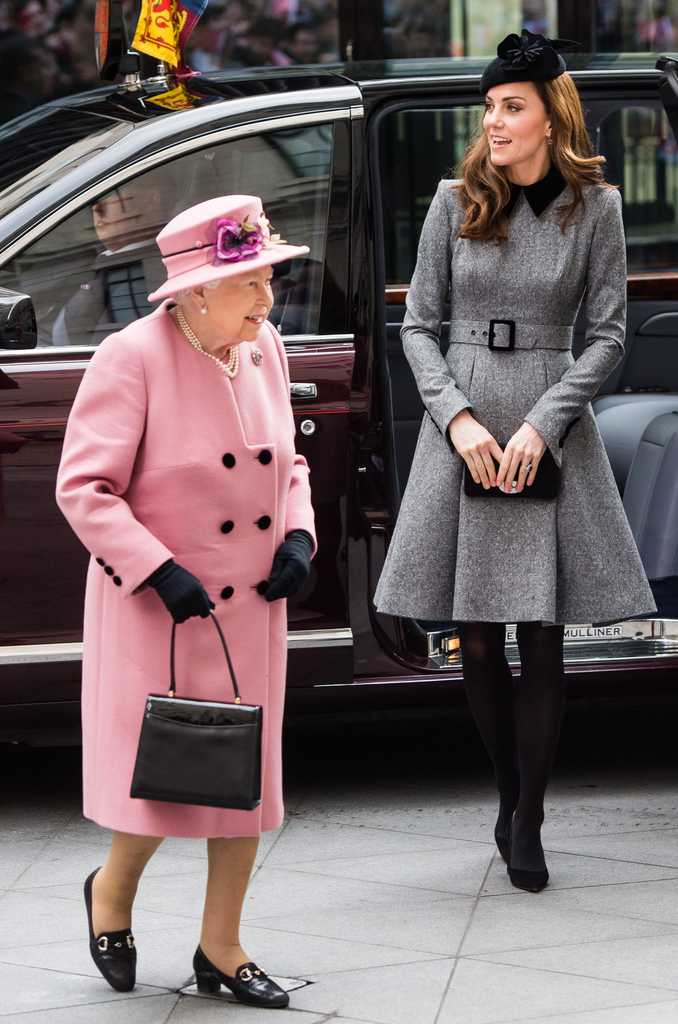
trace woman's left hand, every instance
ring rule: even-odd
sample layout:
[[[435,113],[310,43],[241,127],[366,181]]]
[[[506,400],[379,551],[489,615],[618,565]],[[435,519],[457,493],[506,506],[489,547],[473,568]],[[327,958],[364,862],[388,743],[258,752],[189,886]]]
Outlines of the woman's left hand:
[[[508,492],[517,492],[522,491],[525,485],[530,486],[534,481],[541,458],[547,445],[537,430],[525,421],[507,443],[497,473],[497,486]],[[515,478],[517,482],[516,487],[512,488],[511,483]]]
[[[270,602],[280,598],[291,596],[300,589],[310,571],[310,563],[313,545],[310,535],[304,530],[298,529],[290,532],[275,554],[267,588],[264,593],[266,600]]]

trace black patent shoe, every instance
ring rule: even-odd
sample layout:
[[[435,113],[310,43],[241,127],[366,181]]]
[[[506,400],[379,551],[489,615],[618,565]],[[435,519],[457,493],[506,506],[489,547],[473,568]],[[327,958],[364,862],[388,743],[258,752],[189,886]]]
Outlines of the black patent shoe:
[[[193,959],[193,963],[198,991],[203,994],[217,994],[222,984],[228,988],[240,1002],[264,1008],[286,1008],[289,1003],[289,994],[268,977],[254,962],[244,963],[238,968],[234,977],[227,976],[211,963],[199,945]]]
[[[106,981],[117,991],[131,991],[135,986],[137,953],[132,932],[128,929],[104,932],[95,938],[92,925],[92,885],[94,877],[101,868],[97,868],[89,875],[84,884],[84,895],[88,921],[90,951],[93,961]]]

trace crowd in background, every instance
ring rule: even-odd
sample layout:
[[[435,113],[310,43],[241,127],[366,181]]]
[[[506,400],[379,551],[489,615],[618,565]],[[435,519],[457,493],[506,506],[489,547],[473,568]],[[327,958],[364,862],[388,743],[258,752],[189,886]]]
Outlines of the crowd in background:
[[[47,100],[82,90],[98,83],[94,53],[93,4],[90,0],[0,0],[0,123],[9,120]]]
[[[99,84],[94,53],[94,0],[0,0],[0,124],[48,100],[80,91]],[[248,67],[269,64],[280,66],[314,63],[326,63],[338,60],[338,35],[337,0],[209,0],[208,7],[193,32],[186,55],[187,64],[196,71],[206,72],[231,67]],[[137,4],[130,1],[127,5],[127,27],[133,33]]]
[[[339,60],[337,0],[225,0],[209,0],[208,6],[190,38],[186,61],[193,69],[205,72],[224,68],[269,65],[284,66],[333,62]]]
[[[94,53],[94,0],[0,0],[0,124],[48,100],[99,85]],[[199,72],[266,65],[285,66],[339,61],[339,0],[209,0],[207,8],[194,30],[185,58],[189,66]],[[473,26],[474,5],[482,0],[364,0],[365,3],[383,3],[383,58],[460,56],[479,47],[487,54],[491,53],[490,41],[465,37],[460,25]],[[678,0],[596,0],[596,49],[600,52],[639,50],[660,51],[678,47]],[[541,0],[521,0],[522,24],[534,32],[554,34],[552,6]],[[124,0],[130,34],[134,30],[139,0]]]

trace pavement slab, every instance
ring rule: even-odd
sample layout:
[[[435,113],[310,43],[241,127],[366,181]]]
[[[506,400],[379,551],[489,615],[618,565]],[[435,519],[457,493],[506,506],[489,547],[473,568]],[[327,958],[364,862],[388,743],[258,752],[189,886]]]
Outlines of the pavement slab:
[[[477,956],[473,959],[535,968],[560,973],[667,989],[678,992],[678,932],[671,934],[644,936],[636,934],[631,938],[621,938],[518,950],[506,950],[500,953]]]
[[[293,993],[291,997],[295,1008],[369,1021],[379,1024],[433,1024],[453,964],[448,959],[408,964],[339,972],[310,978],[317,983]]]
[[[291,1003],[275,1020],[310,1024],[677,1024],[678,1008],[678,774],[675,769],[674,717],[631,714],[626,725],[594,711],[567,729],[547,799],[543,837],[551,879],[545,891],[531,895],[513,887],[492,838],[497,804],[489,762],[471,725],[436,720],[417,737],[410,722],[393,727],[370,721],[344,732],[337,726],[297,725],[285,754],[291,774],[283,826],[262,836],[243,914],[242,941],[249,955],[290,989]],[[79,752],[4,752],[6,784],[0,819],[0,1024],[224,1024],[271,1024],[271,1012],[236,1004],[230,993],[203,997],[195,988],[191,960],[199,935],[207,868],[207,844],[201,839],[167,838],[147,866],[135,904],[133,926],[139,950],[138,984],[133,993],[116,994],[101,978],[89,955],[82,887],[85,876],[106,857],[111,832],[81,817]]]
[[[456,897],[408,900],[397,894],[390,905],[375,906],[368,902],[327,910],[317,909],[304,912],[286,914],[255,919],[252,923],[259,927],[313,937],[337,938],[358,944],[379,945],[386,943],[391,947],[444,956],[455,956],[477,902],[472,897]]]
[[[548,888],[541,894],[554,905],[566,909],[576,909],[592,915],[608,915],[626,918],[631,921],[642,921],[674,925],[678,925],[678,882],[674,877],[669,879],[621,884],[606,884],[581,888],[554,890],[549,892]]]
[[[483,898],[478,902],[460,951],[465,956],[513,949],[536,948],[574,943],[602,942],[631,936],[678,935],[678,931],[673,924],[646,920],[634,920],[619,913],[597,913],[583,905],[569,906],[567,902],[541,892]]]
[[[399,886],[409,889],[419,889],[441,894],[476,895],[486,875],[496,849],[494,845],[453,840],[437,840],[434,849],[405,850],[353,858],[327,858],[314,862],[302,861],[295,867],[289,866],[288,870],[303,874],[324,875],[328,877],[351,879],[356,881]]]
[[[113,999],[81,1005],[70,1005],[58,1008],[5,1014],[0,1008],[0,1019],[3,1024],[90,1024],[94,1021],[98,1024],[165,1024],[180,997],[175,994],[145,994],[132,1000],[117,998],[113,992]]]
[[[62,1007],[116,1002],[131,1002],[158,993],[148,986],[138,985],[129,993],[116,993],[101,979],[73,973],[65,973],[41,967],[36,968],[0,962],[0,1021],[3,1015],[54,1009]]]
[[[552,1024],[551,1015],[556,1013],[593,1011],[603,1008],[644,1004],[647,1012],[649,1004],[665,1002],[673,998],[670,991],[643,985],[608,981],[581,975],[464,959],[458,962],[436,1024],[502,1024],[511,1020],[532,1021],[539,1024]],[[651,1004],[644,1024],[653,1024]]]
[[[671,1000],[666,1002],[636,1005],[636,1006],[621,1005],[605,1009],[570,1013],[549,1015],[545,1020],[545,1024],[674,1024],[678,1018],[678,1002]],[[528,1018],[514,1018],[504,1024],[534,1024],[534,1017]]]
[[[629,860],[611,860],[607,858],[573,853],[556,853],[545,850],[549,871],[548,891],[556,890],[668,879],[678,879],[678,871],[674,868],[642,863],[635,863]],[[482,891],[484,895],[511,893],[518,892],[509,879],[505,863],[497,856]]]

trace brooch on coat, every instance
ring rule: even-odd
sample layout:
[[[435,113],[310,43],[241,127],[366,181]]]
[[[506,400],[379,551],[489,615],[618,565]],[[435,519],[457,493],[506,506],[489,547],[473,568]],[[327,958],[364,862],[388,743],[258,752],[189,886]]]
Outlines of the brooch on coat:
[[[254,364],[258,366],[262,363],[263,359],[263,354],[260,349],[256,346],[254,346],[251,352],[251,357]]]

